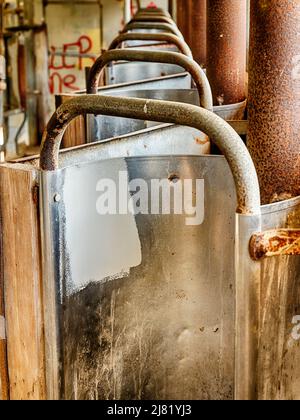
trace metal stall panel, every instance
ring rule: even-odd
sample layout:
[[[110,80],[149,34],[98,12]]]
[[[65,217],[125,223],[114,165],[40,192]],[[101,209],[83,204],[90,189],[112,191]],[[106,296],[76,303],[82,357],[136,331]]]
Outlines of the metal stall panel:
[[[261,207],[261,217],[237,215],[237,237],[236,268],[237,272],[236,293],[236,381],[235,386],[237,399],[279,400],[300,400],[300,393],[299,344],[300,339],[299,328],[299,318],[300,303],[299,299],[300,271],[299,246],[296,241],[293,256],[284,255],[292,244],[291,240],[284,241],[280,236],[280,230],[289,228],[295,231],[299,238],[300,216],[300,197]],[[257,245],[251,241],[249,249],[249,239],[254,235],[259,238],[265,234],[259,232],[272,232],[273,236],[268,239],[276,250],[271,257],[263,257],[258,248],[258,256],[257,261],[252,260],[249,253],[253,246],[264,246],[264,241]]]
[[[231,173],[224,157],[174,157],[130,158],[77,164],[54,172],[41,172],[45,254],[46,313],[57,313],[56,319],[50,316],[46,320],[48,359],[48,390],[51,397],[74,399],[231,399],[234,395],[234,273],[235,189]],[[186,215],[149,215],[99,216],[96,211],[97,199],[97,183],[105,177],[117,181],[120,171],[130,179],[143,178],[149,187],[152,179],[167,179],[173,189],[176,179],[204,180],[204,221],[195,226],[186,226]],[[50,286],[55,278],[55,290]]]
[[[300,256],[284,256],[280,255],[262,259],[261,268],[260,321],[260,332],[258,372],[258,398],[264,400],[300,400],[300,394],[300,276]],[[269,205],[262,207],[262,219],[263,231],[281,228],[300,229],[300,198],[298,198]]]
[[[177,74],[182,73],[182,67],[169,64],[153,63],[124,63],[120,62],[110,66],[106,70],[106,76],[107,84],[111,85],[147,79],[169,75]]]
[[[160,90],[164,89],[168,90],[177,89],[190,89],[191,85],[191,76],[187,73],[180,73],[180,74],[145,80],[118,85],[101,87],[97,91],[98,94],[111,94],[115,91],[124,92],[131,90],[137,91],[138,90]],[[145,123],[136,120],[131,122],[123,118],[122,119],[102,116],[103,117],[96,117],[103,126],[104,132],[99,135],[99,139],[105,139],[119,135],[123,135],[146,127]],[[64,147],[70,147],[89,142],[95,141],[95,129],[93,123],[87,125],[87,134],[86,131],[86,126],[83,117],[78,117],[67,129],[64,138]],[[71,95],[63,95],[57,96],[58,105],[66,101],[78,96],[86,93],[86,91],[79,91]],[[109,125],[112,121],[114,125]]]
[[[160,123],[132,119],[128,119],[106,116],[91,116],[88,120],[87,128],[89,141],[96,141],[131,133],[156,125],[160,125]],[[112,96],[123,96],[135,98],[154,99],[185,103],[199,106],[199,94],[197,90],[189,89],[173,89],[139,90],[120,90],[113,89],[109,90],[105,90],[105,94],[109,93]],[[207,136],[203,135],[199,137],[199,142],[202,140],[204,143]],[[103,91],[97,92],[101,95]]]

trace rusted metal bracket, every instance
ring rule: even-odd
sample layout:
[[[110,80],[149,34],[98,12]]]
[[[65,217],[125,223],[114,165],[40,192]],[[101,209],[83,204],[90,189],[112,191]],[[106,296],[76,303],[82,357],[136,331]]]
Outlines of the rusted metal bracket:
[[[284,255],[288,255],[292,256],[296,255],[300,255],[300,229],[275,229],[264,232],[255,234],[251,237],[250,244],[249,248],[251,257],[253,260],[257,261],[265,257],[279,256]]]

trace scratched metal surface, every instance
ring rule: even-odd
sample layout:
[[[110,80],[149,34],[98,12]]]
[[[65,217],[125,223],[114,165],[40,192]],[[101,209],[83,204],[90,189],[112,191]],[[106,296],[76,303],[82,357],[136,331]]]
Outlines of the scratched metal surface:
[[[115,86],[107,86],[98,90],[98,94],[117,96],[123,96],[153,99],[164,99],[194,104],[198,104],[199,100],[196,93],[191,89],[191,76],[186,73],[183,74],[159,78],[152,80],[148,80]],[[149,126],[146,121],[105,116],[89,116],[87,123],[87,137],[89,142],[97,141],[130,133],[144,129]]]
[[[111,161],[99,161],[70,166],[55,172],[42,172],[43,208],[44,265],[45,273],[47,362],[47,382],[49,398],[78,399],[232,399],[234,390],[234,241],[236,200],[233,179],[225,159],[217,156],[181,157],[171,156],[118,159]],[[102,175],[115,177],[120,167],[127,168],[129,179],[142,178],[148,182],[152,179],[177,176],[182,178],[205,179],[205,220],[201,226],[185,226],[185,216],[162,216],[140,215],[124,223],[101,220],[95,216],[96,182]],[[131,261],[132,267],[123,267],[123,276],[120,264],[124,252],[129,253],[127,264]],[[129,240],[122,234],[130,225]],[[108,226],[120,226],[109,235]],[[58,193],[61,198],[59,202],[54,202],[53,197]],[[54,320],[55,307],[57,316]]]
[[[49,398],[82,399],[233,399],[238,380],[241,394],[260,399],[300,399],[299,339],[295,338],[294,319],[300,315],[299,288],[300,257],[276,257],[265,259],[261,263],[251,262],[248,254],[235,272],[234,244],[235,228],[235,196],[233,180],[224,158],[215,156],[181,157],[153,157],[100,160],[116,154],[88,152],[88,146],[84,164],[79,164],[81,152],[75,151],[71,158],[63,158],[62,163],[66,168],[55,172],[42,174],[43,206],[43,241],[47,254],[44,264],[47,298],[46,303],[47,377]],[[152,178],[172,176],[205,179],[205,218],[202,226],[186,227],[182,216],[137,216],[120,225],[120,220],[108,222],[95,218],[96,182],[100,177],[115,177],[120,168],[127,171],[130,179],[143,178],[149,182]],[[287,227],[299,227],[300,198],[262,207],[262,230]],[[246,305],[254,306],[253,322],[258,322],[258,352],[251,345],[252,338],[235,326],[235,286],[237,280],[239,287],[239,298],[248,286],[250,293],[258,293],[259,301],[241,298],[237,307],[243,322]],[[244,219],[242,245],[245,253],[251,234],[260,226],[255,216]],[[242,372],[247,359],[246,350],[255,369]],[[240,372],[235,372],[234,361],[236,354],[243,363],[236,365]],[[107,228],[111,225],[117,226],[111,237]],[[57,202],[52,201],[58,192],[61,199]],[[50,294],[47,290],[52,285],[56,286]],[[235,330],[242,339],[236,341]],[[172,132],[177,127],[165,127]]]
[[[106,71],[108,84],[117,84],[134,81],[148,79],[161,76],[177,74],[182,73],[182,67],[170,64],[154,63],[143,63],[127,62],[125,63],[121,62],[108,67]]]
[[[265,400],[300,400],[300,329],[296,327],[300,322],[300,256],[282,256],[268,258],[262,261],[261,279],[260,328],[260,349],[258,369],[258,398]],[[284,202],[263,206],[263,231],[276,228],[300,228],[300,197]]]

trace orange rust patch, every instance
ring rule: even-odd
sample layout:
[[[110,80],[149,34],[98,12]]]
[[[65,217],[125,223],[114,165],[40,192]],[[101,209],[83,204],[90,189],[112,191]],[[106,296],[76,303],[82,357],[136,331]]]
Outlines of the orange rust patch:
[[[199,137],[197,137],[195,138],[196,144],[204,145],[208,143],[209,143],[209,139],[206,135],[204,139],[203,139]]]

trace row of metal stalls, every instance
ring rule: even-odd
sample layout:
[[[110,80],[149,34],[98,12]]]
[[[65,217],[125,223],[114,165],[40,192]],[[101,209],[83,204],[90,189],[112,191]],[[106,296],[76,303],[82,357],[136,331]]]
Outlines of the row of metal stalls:
[[[295,198],[261,207],[258,177],[245,143],[246,126],[245,113],[246,103],[213,107],[212,92],[204,70],[193,60],[191,52],[178,28],[168,13],[160,9],[141,9],[88,71],[86,91],[58,97],[56,111],[45,130],[40,157],[22,160],[1,166],[1,191],[2,272],[5,308],[0,307],[6,328],[1,329],[2,358],[0,387],[3,397],[14,399],[69,399],[159,400],[300,398],[299,340],[293,339],[291,326],[296,325],[295,313],[299,308],[299,233],[300,198]],[[60,151],[62,141],[65,149]]]

